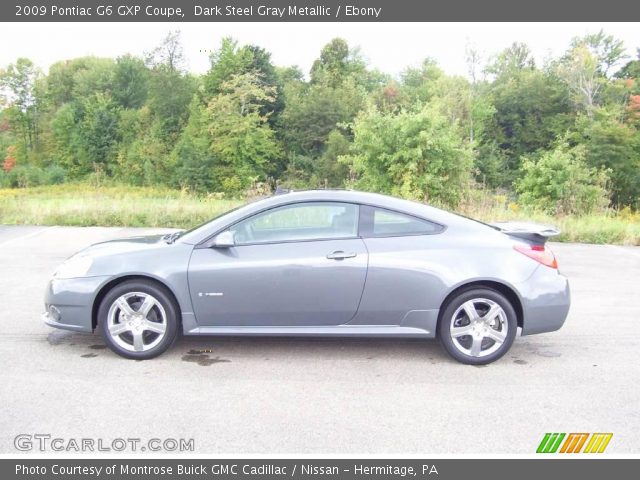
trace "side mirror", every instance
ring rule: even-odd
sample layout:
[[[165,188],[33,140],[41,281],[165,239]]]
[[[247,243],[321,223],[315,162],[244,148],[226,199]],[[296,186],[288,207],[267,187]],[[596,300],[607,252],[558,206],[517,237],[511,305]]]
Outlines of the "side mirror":
[[[229,248],[235,246],[235,232],[228,230],[217,235],[213,240],[212,246],[216,248]]]

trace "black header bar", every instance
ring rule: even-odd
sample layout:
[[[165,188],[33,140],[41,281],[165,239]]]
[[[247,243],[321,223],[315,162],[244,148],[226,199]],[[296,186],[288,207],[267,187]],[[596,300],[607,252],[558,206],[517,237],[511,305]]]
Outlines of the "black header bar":
[[[35,0],[3,0],[0,4],[0,21],[5,22],[255,22],[409,22],[452,21],[618,21],[632,22],[640,20],[640,2],[621,0],[596,1],[592,0],[379,0],[137,0],[59,0],[55,1]]]

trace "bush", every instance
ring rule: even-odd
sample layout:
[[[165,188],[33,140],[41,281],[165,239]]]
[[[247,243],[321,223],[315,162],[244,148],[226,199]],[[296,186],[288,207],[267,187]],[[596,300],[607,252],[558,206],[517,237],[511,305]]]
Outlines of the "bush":
[[[45,184],[50,185],[55,185],[64,183],[67,177],[67,173],[65,169],[60,166],[56,165],[52,165],[47,167],[44,172]]]
[[[523,157],[521,170],[522,176],[515,184],[516,190],[519,194],[519,200],[522,205],[549,214],[586,214],[606,208],[609,203],[609,193],[606,188],[608,177],[608,171],[588,167],[585,162],[585,150],[581,147],[569,148],[565,141],[561,141],[554,149],[543,153],[537,161]]]
[[[13,176],[12,181],[12,186],[22,188],[38,186],[46,183],[46,176],[43,170],[37,167],[31,166],[16,166],[9,174]]]
[[[66,171],[62,167],[53,165],[44,169],[35,166],[25,165],[18,165],[10,171],[0,173],[0,187],[5,188],[25,188],[43,185],[62,184],[66,179]]]
[[[457,205],[469,184],[472,165],[472,156],[470,148],[458,135],[457,126],[432,106],[427,106],[416,112],[401,112],[397,114],[386,114],[373,109],[367,110],[357,117],[353,126],[354,139],[350,155],[341,156],[340,160],[350,166],[356,177],[354,184],[357,188],[450,206]]]

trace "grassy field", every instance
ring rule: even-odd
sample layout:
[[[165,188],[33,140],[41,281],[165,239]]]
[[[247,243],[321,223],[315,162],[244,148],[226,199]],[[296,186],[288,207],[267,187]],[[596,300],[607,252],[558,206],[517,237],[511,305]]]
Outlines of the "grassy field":
[[[88,185],[67,184],[62,185],[17,189],[0,189],[0,224],[26,224],[49,225],[87,226],[175,227],[180,228],[189,228],[205,221],[242,203],[238,200],[223,200],[210,197],[197,197],[181,191],[161,188],[122,186],[111,186],[93,187]]]
[[[121,186],[108,186],[94,187],[89,185],[67,184],[63,185],[18,189],[0,189],[0,224],[72,225],[77,226],[120,226],[189,228],[241,204],[241,200],[220,199],[213,196],[197,196],[176,190],[159,188]],[[517,220],[527,220],[555,225],[563,231],[555,240],[570,242],[640,245],[640,214],[626,211],[577,217],[573,216],[562,216],[554,217],[534,212],[523,211],[499,196],[492,196],[489,201],[473,201],[460,208],[460,213],[484,221]]]

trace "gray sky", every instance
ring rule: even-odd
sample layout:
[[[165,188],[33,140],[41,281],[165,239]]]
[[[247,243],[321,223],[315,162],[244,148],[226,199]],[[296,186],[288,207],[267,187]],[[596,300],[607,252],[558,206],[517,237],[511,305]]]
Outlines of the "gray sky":
[[[635,56],[636,47],[640,47],[640,23],[630,23],[185,23],[181,24],[159,23],[42,23],[36,24],[0,23],[0,67],[13,62],[19,57],[28,57],[45,70],[53,63],[59,60],[89,55],[114,57],[126,53],[139,55],[157,45],[170,29],[180,29],[189,69],[194,72],[203,73],[208,69],[208,51],[217,47],[224,36],[232,36],[242,44],[251,43],[259,45],[271,52],[273,61],[280,66],[299,65],[306,74],[323,45],[336,36],[344,37],[352,46],[359,46],[372,67],[396,75],[407,67],[417,65],[426,57],[434,57],[447,73],[466,75],[465,46],[472,45],[486,57],[501,51],[515,41],[527,43],[538,61],[550,56],[557,56],[564,52],[571,38],[602,29],[625,42],[629,55]]]

